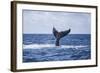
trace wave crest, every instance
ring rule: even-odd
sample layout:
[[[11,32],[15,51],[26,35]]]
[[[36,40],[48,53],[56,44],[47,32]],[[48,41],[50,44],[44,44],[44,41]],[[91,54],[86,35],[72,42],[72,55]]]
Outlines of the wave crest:
[[[27,48],[31,49],[35,49],[48,48],[74,48],[78,49],[79,48],[84,48],[88,46],[86,45],[66,45],[56,46],[53,44],[33,44],[29,45],[23,45],[24,50],[25,49],[29,49]]]

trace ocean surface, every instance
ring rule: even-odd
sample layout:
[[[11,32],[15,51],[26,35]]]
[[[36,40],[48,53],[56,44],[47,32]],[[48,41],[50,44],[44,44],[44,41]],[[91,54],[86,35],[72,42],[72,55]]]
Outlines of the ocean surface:
[[[63,61],[67,60],[65,61],[70,60],[84,60],[91,59],[91,38],[90,36],[92,35],[88,34],[71,34],[64,37],[60,40],[60,46],[55,46],[55,41],[56,41],[55,37],[51,34],[23,34],[23,62],[38,62],[53,61]]]

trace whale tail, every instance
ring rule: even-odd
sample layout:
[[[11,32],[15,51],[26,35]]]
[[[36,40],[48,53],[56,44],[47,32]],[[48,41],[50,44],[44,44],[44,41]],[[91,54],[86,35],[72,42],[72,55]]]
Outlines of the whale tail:
[[[59,40],[63,37],[67,35],[68,35],[71,30],[71,29],[59,32],[53,27],[53,33],[56,39],[56,41],[55,45],[58,46],[59,46]]]

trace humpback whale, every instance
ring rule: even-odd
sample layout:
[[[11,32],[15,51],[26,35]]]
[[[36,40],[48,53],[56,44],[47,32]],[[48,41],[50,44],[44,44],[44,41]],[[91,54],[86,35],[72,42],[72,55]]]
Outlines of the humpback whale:
[[[61,38],[67,35],[68,35],[71,30],[72,29],[69,29],[64,31],[58,32],[53,26],[53,35],[55,36],[56,40],[56,41],[55,45],[58,46],[59,46],[59,42]]]

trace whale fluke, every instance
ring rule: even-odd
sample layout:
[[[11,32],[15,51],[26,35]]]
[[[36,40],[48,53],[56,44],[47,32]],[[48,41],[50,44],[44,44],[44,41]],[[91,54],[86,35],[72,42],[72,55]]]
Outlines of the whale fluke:
[[[59,40],[63,37],[67,35],[68,35],[71,30],[71,29],[59,32],[53,27],[53,33],[56,39],[56,41],[55,45],[58,46],[59,46]]]

